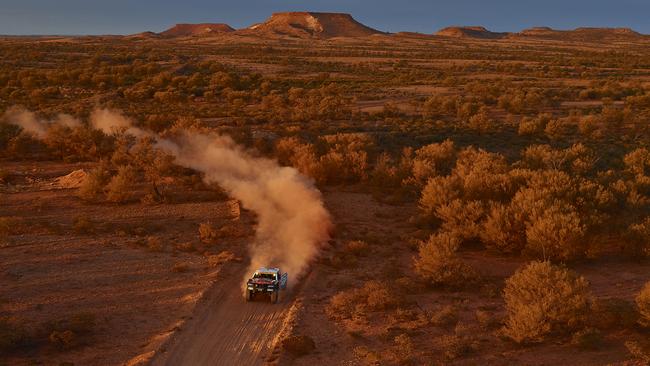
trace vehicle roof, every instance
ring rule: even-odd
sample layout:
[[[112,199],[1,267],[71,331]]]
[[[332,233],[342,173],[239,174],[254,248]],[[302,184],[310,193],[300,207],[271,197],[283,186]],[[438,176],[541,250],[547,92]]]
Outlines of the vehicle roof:
[[[276,274],[280,272],[280,269],[278,268],[269,268],[261,267],[255,272],[258,273],[272,273]]]

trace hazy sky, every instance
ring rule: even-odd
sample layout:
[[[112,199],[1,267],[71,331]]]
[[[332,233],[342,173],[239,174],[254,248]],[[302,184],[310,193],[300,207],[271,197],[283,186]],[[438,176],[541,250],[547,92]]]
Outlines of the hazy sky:
[[[112,0],[108,1],[92,0],[0,0],[0,34],[130,34],[148,30],[160,31],[176,23],[207,22],[225,22],[236,28],[241,28],[262,21],[274,11],[323,11],[351,13],[357,20],[382,31],[415,31],[431,33],[442,27],[452,25],[483,25],[494,31],[517,31],[527,27],[543,25],[561,29],[570,29],[581,26],[630,27],[643,33],[650,33],[650,0],[401,0],[339,0],[317,1],[263,0]]]

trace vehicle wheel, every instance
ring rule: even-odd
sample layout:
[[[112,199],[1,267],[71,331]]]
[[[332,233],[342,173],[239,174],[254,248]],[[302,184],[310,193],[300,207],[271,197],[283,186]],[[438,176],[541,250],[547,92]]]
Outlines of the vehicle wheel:
[[[253,297],[253,295],[251,291],[250,290],[246,290],[245,298],[247,302],[250,301],[252,301]]]
[[[278,294],[277,292],[273,292],[271,295],[271,303],[277,303],[278,299]]]

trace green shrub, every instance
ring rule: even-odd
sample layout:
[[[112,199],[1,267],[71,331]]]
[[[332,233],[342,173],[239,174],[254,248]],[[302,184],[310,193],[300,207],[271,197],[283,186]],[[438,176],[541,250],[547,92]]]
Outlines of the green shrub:
[[[553,265],[549,262],[532,262],[507,279],[504,291],[504,298],[506,303],[507,319],[503,330],[504,334],[518,343],[530,343],[543,341],[547,336],[555,334],[563,334],[579,328],[585,322],[589,307],[591,297],[586,280],[565,268]]]
[[[79,197],[85,200],[90,201],[98,201],[103,193],[105,187],[110,180],[110,176],[104,166],[98,166],[90,171],[86,176],[83,181],[79,188],[78,193]]]

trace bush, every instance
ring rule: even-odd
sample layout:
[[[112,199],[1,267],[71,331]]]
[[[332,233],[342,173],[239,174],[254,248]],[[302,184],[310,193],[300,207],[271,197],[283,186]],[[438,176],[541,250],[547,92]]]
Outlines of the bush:
[[[640,323],[646,327],[650,327],[650,282],[647,282],[641,291],[637,296],[635,300],[640,314],[641,316]]]
[[[419,203],[420,208],[428,214],[433,215],[438,207],[450,203],[461,196],[462,182],[455,176],[437,176],[435,177],[429,178],[425,186],[422,191]]]
[[[495,131],[499,127],[498,122],[489,117],[488,111],[486,107],[482,107],[479,112],[470,117],[467,123],[467,127],[472,130],[481,134],[487,133]]]
[[[629,256],[637,259],[650,256],[650,216],[640,223],[630,225],[625,235],[623,250]]]
[[[212,267],[216,267],[217,266],[237,259],[233,253],[229,251],[223,251],[215,255],[207,255],[206,258],[208,265]]]
[[[475,311],[475,317],[480,326],[484,329],[488,330],[497,327],[500,323],[500,319],[489,311],[481,310],[480,309]]]
[[[377,352],[369,350],[366,346],[358,346],[353,349],[353,354],[355,361],[359,362],[360,365],[371,366],[379,365],[381,358]]]
[[[459,239],[463,240],[472,239],[480,236],[481,230],[481,222],[484,218],[485,214],[485,208],[483,203],[479,201],[465,201],[458,199],[437,208],[435,215],[442,221],[442,229],[448,232],[455,234]]]
[[[510,253],[518,253],[526,246],[526,222],[523,214],[514,209],[510,206],[499,204],[492,205],[492,207],[480,231],[480,236],[484,244],[489,248],[493,248],[501,252]]]
[[[368,244],[364,241],[359,240],[355,240],[353,241],[349,241],[345,246],[344,252],[357,256],[360,256],[367,255],[368,249]]]
[[[642,362],[646,363],[646,365],[650,365],[650,347],[644,347],[640,342],[634,341],[628,341],[624,343],[626,347],[633,356]]]
[[[504,291],[504,297],[506,304],[507,316],[506,323],[503,329],[504,334],[518,343],[542,342],[549,335],[566,333],[578,328],[584,323],[588,312],[591,296],[585,279],[562,267],[555,266],[548,262],[532,262],[507,279]]]
[[[164,246],[163,242],[161,238],[157,236],[148,236],[147,239],[147,248],[151,251],[155,252],[159,252],[163,250]]]
[[[118,167],[118,173],[114,176],[112,178],[106,187],[107,191],[106,197],[108,201],[116,203],[122,203],[126,202],[131,198],[132,194],[131,190],[132,190],[136,178],[136,174],[134,168],[127,165]]]
[[[82,216],[78,216],[74,219],[73,226],[73,230],[78,234],[89,234],[93,232],[95,226],[94,222],[90,220],[90,218],[84,215],[80,215]]]
[[[278,140],[276,144],[276,154],[281,164],[292,166],[302,173],[316,180],[322,180],[319,170],[318,160],[316,156],[316,152],[313,144],[303,143],[296,137],[286,137]]]
[[[432,325],[439,327],[447,327],[454,326],[458,323],[459,319],[459,312],[457,306],[447,305],[434,311],[430,319]]]
[[[49,336],[48,339],[51,344],[60,350],[68,350],[73,348],[78,345],[78,341],[77,336],[74,332],[70,330],[58,331],[54,330]]]
[[[45,327],[47,332],[49,342],[57,348],[61,350],[67,350],[87,343],[90,335],[94,330],[96,325],[95,316],[89,313],[80,313],[71,316],[70,318],[47,323]]]
[[[526,235],[527,241],[526,250],[539,258],[564,261],[573,260],[584,256],[586,251],[586,245],[584,241],[586,232],[586,227],[581,221],[580,215],[569,205],[562,206],[558,205],[553,205],[546,210],[543,214],[533,219],[531,223],[526,230]]]
[[[602,345],[603,341],[603,337],[601,332],[597,329],[593,328],[586,328],[573,334],[571,344],[581,349],[589,350],[593,350],[598,348]]]
[[[210,223],[205,223],[199,224],[199,237],[202,242],[206,244],[214,244],[219,236],[219,231]]]
[[[332,297],[328,306],[327,311],[329,316],[336,319],[351,317],[355,313],[362,314],[369,311],[380,311],[395,307],[400,302],[394,293],[385,283],[377,281],[367,281],[361,288],[344,291],[338,293]]]
[[[294,335],[283,339],[282,344],[283,349],[295,356],[301,356],[306,355],[312,352],[316,348],[314,340],[311,337],[303,335]]]
[[[79,197],[85,200],[90,201],[97,201],[102,194],[105,186],[108,183],[109,179],[107,172],[100,168],[95,168],[88,173],[79,188],[78,193]]]
[[[429,283],[435,286],[439,286],[458,287],[466,285],[477,277],[473,269],[461,261],[456,254],[460,241],[457,236],[447,232],[443,232],[435,235],[431,235],[427,242],[420,243],[419,250],[419,254],[414,263],[416,272],[425,280]]]
[[[413,358],[413,354],[415,350],[415,348],[411,339],[407,334],[402,334],[394,337],[394,345],[392,353],[397,363],[400,365],[410,364]]]
[[[444,335],[438,338],[438,342],[442,348],[444,357],[448,360],[454,360],[466,356],[475,350],[477,346],[476,342],[473,336],[464,334],[463,335],[465,327],[459,324],[451,335]]]
[[[441,143],[435,143],[424,146],[415,151],[415,155],[412,160],[412,177],[417,186],[421,187],[432,177],[449,174],[456,158],[456,150],[454,144],[451,140],[446,140]]]
[[[552,117],[550,114],[541,114],[534,118],[525,117],[520,121],[518,130],[518,134],[523,136],[526,135],[539,135],[546,127],[546,126]]]
[[[509,176],[510,166],[503,155],[496,153],[492,153],[479,149],[469,147],[460,152],[453,173],[461,179],[463,188],[464,197],[468,200],[474,200],[485,201],[489,200],[502,201],[510,198],[514,192],[511,180]]]

